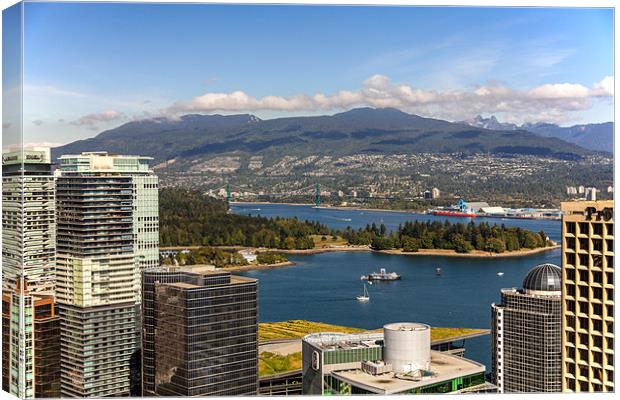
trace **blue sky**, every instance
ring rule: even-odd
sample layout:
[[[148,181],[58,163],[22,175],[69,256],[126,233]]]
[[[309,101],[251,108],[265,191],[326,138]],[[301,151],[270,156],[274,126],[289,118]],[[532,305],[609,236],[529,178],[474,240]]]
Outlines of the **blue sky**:
[[[154,4],[98,4],[26,3],[24,21],[24,125],[30,141],[62,143],[86,137],[133,119],[164,115],[172,116],[191,112],[233,114],[247,111],[263,118],[331,113],[361,105],[394,106],[409,112],[451,120],[468,119],[479,113],[518,123],[545,120],[565,125],[612,120],[613,116],[613,11],[606,9],[446,8],[392,7],[160,5]]]

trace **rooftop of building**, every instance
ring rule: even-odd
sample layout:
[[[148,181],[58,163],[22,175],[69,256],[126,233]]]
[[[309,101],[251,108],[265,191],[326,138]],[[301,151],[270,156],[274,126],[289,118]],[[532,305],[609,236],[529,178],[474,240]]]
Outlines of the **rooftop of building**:
[[[505,295],[512,295],[521,296],[536,297],[545,298],[545,299],[561,301],[561,292],[537,291],[530,291],[532,290],[526,291],[521,289],[513,288],[504,288],[499,291]],[[492,303],[496,306],[498,304]]]
[[[258,279],[248,277],[235,275],[231,275],[231,284],[238,284],[252,282],[256,282],[257,280]]]
[[[382,331],[374,333],[374,332],[355,334],[350,334],[334,332],[323,332],[313,333],[305,336],[303,340],[323,350],[331,351],[330,350],[350,349],[374,347],[381,347],[384,336]]]
[[[596,201],[584,200],[582,201],[577,201],[561,202],[561,209],[564,213],[568,213],[577,212],[581,213],[588,207],[593,207],[598,210],[605,208],[614,208],[614,200],[600,200]]]
[[[381,346],[384,338],[383,330],[376,330],[363,333],[318,332],[309,334],[303,337],[303,340],[324,351],[330,351],[344,349],[349,349],[375,347]],[[488,335],[491,331],[487,329],[469,329],[447,328],[431,328],[431,345],[436,345]],[[434,337],[433,329],[441,331],[439,337]],[[387,324],[398,326],[407,325],[407,323],[396,323],[394,324]],[[415,325],[425,326],[422,324],[411,323]]]
[[[200,274],[204,274],[216,272],[220,273],[229,271],[217,271],[215,265],[205,264],[197,264],[195,265],[161,265],[157,267],[152,267],[145,270],[145,272],[184,272]]]
[[[467,204],[470,208],[474,209],[478,209],[482,208],[489,207],[489,204],[486,202],[482,202],[482,201],[480,202],[468,202]]]
[[[198,264],[194,265],[184,266],[178,267],[180,270],[199,274],[209,274],[215,272],[227,272],[225,271],[216,271],[216,267],[214,265],[206,264]]]
[[[153,273],[180,272],[196,276],[197,282],[201,277],[216,276],[214,275],[225,276],[229,276],[230,280],[229,284],[238,284],[252,282],[256,282],[256,279],[237,275],[232,275],[230,271],[226,271],[221,269],[217,269],[215,266],[207,264],[198,264],[194,265],[180,266],[169,265],[164,265],[157,267],[147,268],[144,273]],[[186,289],[205,287],[194,283],[182,282],[177,283],[166,283],[168,285]]]
[[[431,358],[430,371],[422,376],[399,374],[392,372],[376,375],[372,375],[363,371],[360,369],[337,371],[332,372],[332,375],[343,381],[351,384],[357,387],[379,394],[394,394],[433,384],[451,380],[460,377],[483,372],[485,371],[485,366],[477,362],[460,357],[436,351],[431,351]]]
[[[523,281],[523,288],[527,293],[528,291],[535,292],[561,292],[562,288],[561,281],[561,274],[562,276],[561,268],[554,264],[548,263],[541,264],[534,267],[527,273]]]
[[[429,325],[421,323],[407,322],[399,322],[395,323],[392,323],[384,325],[384,329],[390,330],[403,331],[417,331],[430,330],[431,328]]]
[[[61,155],[58,159],[67,159],[83,157],[108,157],[121,158],[134,159],[151,160],[154,158],[149,156],[131,155],[127,155],[112,153],[105,151],[94,151],[90,152],[83,152],[79,154],[71,154]]]

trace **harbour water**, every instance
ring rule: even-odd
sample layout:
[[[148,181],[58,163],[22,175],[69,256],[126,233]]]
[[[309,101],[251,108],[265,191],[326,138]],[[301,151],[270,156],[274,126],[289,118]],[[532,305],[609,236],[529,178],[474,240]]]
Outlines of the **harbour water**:
[[[500,300],[499,289],[520,286],[529,269],[536,265],[549,262],[560,265],[560,250],[553,250],[524,257],[487,259],[432,256],[407,256],[380,254],[367,252],[343,252],[308,255],[290,255],[289,260],[296,262],[295,266],[266,270],[249,271],[242,274],[260,279],[260,321],[277,321],[293,319],[302,319],[363,328],[378,328],[387,322],[409,321],[422,322],[439,327],[490,328],[490,305]],[[341,210],[291,205],[263,204],[233,205],[234,213],[268,216],[295,217],[304,220],[317,220],[333,228],[362,227],[370,223],[385,224],[388,230],[397,228],[398,224],[410,220],[443,220],[447,218],[400,212]],[[553,240],[560,241],[561,227],[560,221],[544,220],[488,219],[476,218],[475,222],[487,222],[521,227],[538,232],[542,230]],[[368,286],[370,301],[366,303],[357,302],[355,297],[363,292],[363,283],[359,277],[381,267],[400,274],[403,280],[388,282],[378,282]],[[466,356],[490,367],[490,335],[466,341]],[[469,222],[462,218],[448,218],[453,222]],[[440,277],[435,274],[438,267],[444,272]]]

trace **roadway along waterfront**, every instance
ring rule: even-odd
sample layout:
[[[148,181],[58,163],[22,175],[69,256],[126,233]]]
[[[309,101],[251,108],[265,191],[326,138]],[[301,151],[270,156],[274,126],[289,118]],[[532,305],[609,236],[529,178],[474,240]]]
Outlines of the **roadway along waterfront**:
[[[560,249],[521,257],[480,259],[437,256],[423,256],[409,257],[371,252],[331,252],[307,255],[288,255],[289,260],[295,262],[295,266],[264,270],[245,271],[240,274],[260,279],[259,309],[261,321],[277,321],[300,319],[368,329],[374,329],[388,322],[409,321],[423,322],[438,327],[490,328],[490,304],[500,300],[499,289],[507,287],[521,287],[523,277],[532,266],[548,262],[560,265]],[[447,218],[401,212],[389,212],[362,210],[343,210],[272,204],[233,205],[233,213],[253,215],[291,217],[318,221],[334,228],[361,227],[373,222],[378,225],[384,223],[388,229],[397,230],[398,224],[410,220],[443,220]],[[559,221],[474,218],[475,222],[503,223],[507,226],[517,226],[537,232],[543,229],[553,241],[560,241],[561,225]],[[370,302],[358,303],[354,297],[362,293],[363,285],[360,276],[379,269],[381,266],[402,276],[402,280],[368,285]],[[490,335],[466,341],[466,356],[490,367]],[[467,218],[448,218],[453,222],[470,222]],[[435,276],[436,267],[442,267],[443,276]]]

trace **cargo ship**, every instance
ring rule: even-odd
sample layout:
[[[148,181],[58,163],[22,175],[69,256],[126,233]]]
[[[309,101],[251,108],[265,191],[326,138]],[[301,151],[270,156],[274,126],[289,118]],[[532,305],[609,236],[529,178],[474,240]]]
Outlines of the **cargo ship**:
[[[401,276],[394,272],[387,273],[385,268],[381,268],[379,272],[372,272],[367,275],[360,276],[362,280],[375,281],[387,281],[400,280]]]
[[[444,209],[440,210],[435,210],[431,213],[436,216],[442,216],[461,217],[465,217],[469,218],[478,216],[477,215],[477,214],[469,212],[465,212],[458,210],[449,210]]]

